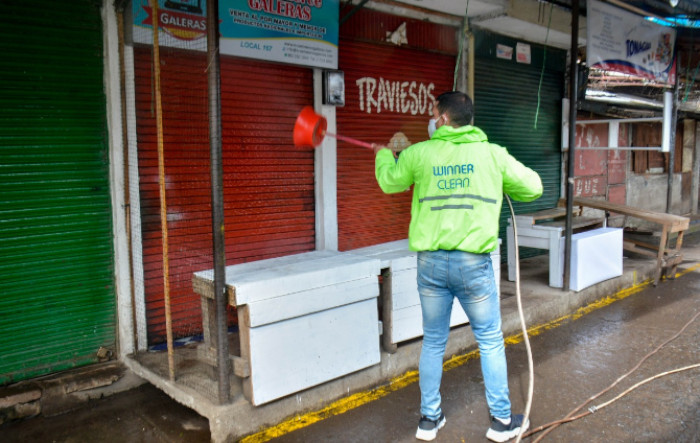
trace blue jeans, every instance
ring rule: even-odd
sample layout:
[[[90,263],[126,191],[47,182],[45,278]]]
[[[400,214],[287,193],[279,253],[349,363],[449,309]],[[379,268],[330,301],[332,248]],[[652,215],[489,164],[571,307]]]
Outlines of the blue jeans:
[[[419,382],[421,393],[421,414],[434,420],[441,415],[441,402],[440,389],[444,354],[450,328],[449,324],[454,296],[458,299],[468,318],[479,348],[482,373],[485,386],[486,398],[492,417],[509,418],[511,413],[504,342],[501,326],[500,301],[498,296],[490,254],[476,254],[460,251],[418,251],[417,280],[422,310],[424,336],[419,365]]]

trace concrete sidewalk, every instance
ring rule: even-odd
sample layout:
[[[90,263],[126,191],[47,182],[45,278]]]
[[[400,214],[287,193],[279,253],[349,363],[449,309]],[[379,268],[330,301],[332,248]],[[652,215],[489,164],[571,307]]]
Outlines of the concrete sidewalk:
[[[624,258],[624,272],[622,276],[605,281],[578,292],[561,290],[548,286],[548,256],[544,255],[523,260],[521,264],[521,288],[524,314],[529,330],[537,334],[542,330],[554,328],[565,322],[618,299],[643,290],[653,290],[663,293],[676,281],[663,279],[654,289],[655,261],[647,258]],[[476,358],[476,343],[469,328],[457,327],[451,333],[446,352],[446,367],[457,367],[466,364],[475,370],[468,378],[478,382],[478,388],[457,385],[453,395],[464,396],[465,389],[483,400],[483,386],[480,382],[479,364],[466,362]],[[506,281],[507,269],[501,272],[503,330],[509,344],[519,343],[521,329],[515,294],[515,283]],[[411,441],[417,420],[417,373],[413,372],[406,377],[393,380],[399,385],[410,385],[410,390],[416,391],[410,401],[399,401],[398,409],[410,411],[408,427],[412,430],[401,438],[388,436],[376,441]],[[344,413],[345,406],[342,401],[330,406],[330,410],[296,417],[266,431],[261,432],[246,441],[261,441],[280,432],[288,432],[297,426],[295,422],[313,421],[320,415],[328,415],[338,412]],[[683,251],[684,261],[678,271],[700,265],[700,233],[686,234]],[[412,360],[411,372],[416,369],[420,351],[420,340],[404,346],[413,348],[404,357]],[[345,441],[371,441],[353,437],[353,435],[364,435],[361,429],[350,426],[351,430],[343,433]],[[363,417],[366,421],[381,420],[390,416],[395,407],[390,407],[373,418],[373,413]],[[518,393],[526,390],[521,378],[516,382]],[[311,439],[289,437],[291,441],[323,441]],[[528,367],[521,362],[519,373],[526,374]],[[364,398],[350,398],[354,404],[362,404]],[[376,391],[369,391],[364,394],[371,400]],[[482,437],[486,430],[482,419],[480,432]],[[442,441],[465,441],[462,439],[448,439]],[[301,436],[311,437],[304,432],[299,432]],[[443,393],[451,391],[443,387]],[[679,316],[682,311],[670,316]],[[695,303],[699,299],[695,293]],[[484,401],[482,412],[486,410]],[[556,347],[552,352],[557,353]]]
[[[671,370],[700,364],[700,274],[697,263],[694,271],[655,287],[646,285],[637,292],[623,291],[596,303],[583,313],[573,312],[530,333],[534,364],[534,394],[530,418],[533,429],[563,418],[569,412],[609,386],[637,365],[646,356],[650,356],[634,372],[609,391],[581,409],[576,415],[587,413],[590,406],[597,406],[596,412],[561,426],[545,436],[541,432],[522,440],[529,443],[542,436],[544,442],[700,442],[700,367],[657,378],[606,406],[602,406],[636,384]],[[420,394],[418,383],[413,383],[384,397],[275,438],[275,442],[293,443],[331,441],[348,442],[417,442],[414,436],[419,417]],[[443,410],[447,418],[446,426],[438,433],[436,442],[488,442],[485,436],[489,420],[479,362],[475,359],[445,370],[441,389]],[[510,340],[506,351],[509,368],[509,382],[513,412],[522,413],[527,399],[528,367],[524,343]],[[691,321],[679,337],[660,347]]]
[[[415,369],[420,351],[420,339],[400,346],[396,354],[383,354],[381,364],[329,383],[257,408],[253,407],[240,395],[235,397],[230,405],[220,406],[198,402],[197,392],[188,392],[186,397],[165,379],[137,368],[129,373],[139,375],[180,403],[187,405],[193,421],[197,422],[197,412],[208,420],[210,431],[206,438],[215,441],[231,441],[261,430],[270,429],[253,436],[249,441],[264,441],[274,434],[293,430],[302,422],[314,421],[321,417],[348,410],[393,391],[410,392],[417,389]],[[548,260],[546,255],[523,260],[521,265],[522,291],[525,317],[528,326],[545,325],[549,328],[557,325],[557,319],[568,318],[582,307],[607,297],[651,287],[656,261],[644,258],[625,258],[623,276],[609,280],[577,292],[560,290],[548,286]],[[475,373],[468,376],[476,382],[456,388],[449,396],[476,398],[484,396],[478,389],[478,364],[472,361],[476,345],[468,327],[456,327],[451,334],[446,355],[454,367],[477,368]],[[378,408],[389,408],[366,422],[377,421],[383,423],[382,417],[396,415],[402,429],[400,436],[366,440],[356,439],[346,434],[335,441],[400,441],[411,437],[417,422],[415,397],[396,406],[381,406],[382,402],[377,402]],[[501,282],[503,319],[503,328],[506,336],[516,336],[520,331],[520,322],[517,312],[514,283],[506,281],[507,270],[503,269]],[[681,268],[700,264],[700,234],[686,235],[683,251],[685,260]],[[181,430],[182,440],[160,430],[154,434],[170,435],[162,441],[202,441],[202,430],[197,428],[196,435]],[[154,395],[152,385],[132,392],[134,401],[139,403],[131,406],[136,411],[139,407],[149,408],[147,401],[137,395],[140,391],[150,392],[145,397],[161,398],[162,394]],[[0,427],[2,435],[18,435],[25,422],[13,422]],[[662,292],[676,283],[672,281],[664,281],[654,290]],[[140,424],[145,429],[162,426],[152,419],[149,425]],[[376,379],[392,383],[377,390]],[[521,364],[511,368],[522,374],[526,373]],[[479,432],[483,438],[485,428],[481,419]],[[124,441],[149,441],[131,437]],[[54,418],[70,420],[70,414]],[[223,430],[236,428],[235,435]],[[167,416],[168,407],[163,407],[163,417]],[[554,349],[552,353],[567,353],[565,349],[558,351]],[[355,411],[342,416],[352,418]],[[34,418],[25,423],[39,423]],[[349,434],[363,435],[359,430]],[[41,426],[48,426],[43,417]],[[520,387],[510,389],[520,393]],[[117,401],[120,395],[110,397]],[[168,399],[163,404],[174,403]],[[123,421],[118,426],[128,426]],[[407,389],[396,389],[407,385]]]

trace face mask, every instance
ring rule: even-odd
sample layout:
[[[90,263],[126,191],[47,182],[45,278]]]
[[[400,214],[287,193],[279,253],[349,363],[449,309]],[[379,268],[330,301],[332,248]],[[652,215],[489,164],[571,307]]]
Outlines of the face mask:
[[[432,117],[429,121],[428,126],[428,130],[429,138],[433,138],[432,137],[437,128],[436,127],[437,119],[433,118]]]

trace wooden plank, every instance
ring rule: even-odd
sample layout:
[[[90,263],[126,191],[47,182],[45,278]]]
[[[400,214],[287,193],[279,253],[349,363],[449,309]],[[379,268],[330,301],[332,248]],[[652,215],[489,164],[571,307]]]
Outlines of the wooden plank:
[[[656,258],[659,252],[653,252],[647,249],[639,247],[635,243],[628,241],[623,241],[623,246],[624,250],[631,252],[638,253],[638,254],[654,258]]]
[[[602,226],[604,219],[603,217],[572,217],[572,229],[575,230],[590,227]],[[565,220],[557,220],[559,221],[548,222],[534,225],[533,229],[548,228],[565,228]]]
[[[249,326],[256,327],[305,315],[372,298],[376,298],[379,294],[379,285],[377,277],[370,277],[346,282],[331,286],[326,286],[309,290],[249,303]]]
[[[647,210],[613,203],[603,200],[598,200],[578,197],[574,199],[574,204],[593,208],[617,213],[627,215],[666,226],[671,230],[668,232],[675,232],[688,229],[689,225],[689,218],[673,214],[661,213]]]
[[[524,213],[515,215],[517,223],[532,224],[539,220],[555,219],[566,216],[566,208],[561,208],[556,207],[529,213]]]
[[[238,315],[239,329],[240,355],[241,359],[247,362],[252,376],[252,368],[250,364],[251,358],[250,331],[249,323],[248,306],[239,306],[237,310]],[[251,399],[253,390],[251,377],[247,377],[243,379],[243,393],[246,398]]]
[[[237,306],[253,302],[277,297],[282,295],[379,275],[380,271],[380,260],[360,256],[332,251],[314,251],[312,252],[247,263],[228,266],[226,270],[226,287],[236,289],[232,292],[233,300],[229,302]],[[196,273],[193,278],[193,287],[198,294],[208,297],[212,297],[213,269]]]
[[[247,360],[235,355],[229,355],[229,360],[230,366],[233,370],[234,375],[240,378],[246,378],[250,376],[250,368]],[[218,356],[217,353],[217,349],[201,346],[197,348],[197,356],[198,360],[208,365],[212,368],[216,368]]]
[[[638,240],[632,239],[628,239],[627,238],[626,243],[630,243],[634,245],[636,247],[641,247],[645,248],[649,250],[656,251],[652,256],[656,256],[659,250],[659,246],[649,243]]]
[[[372,299],[272,324],[249,329],[250,369],[250,392],[245,389],[250,401],[256,406],[379,363],[380,359],[377,310],[376,301]]]
[[[392,274],[389,268],[383,268],[381,276],[382,278],[382,283],[380,286],[380,297],[382,312],[382,346],[385,351],[391,354],[395,353],[397,350],[397,346],[394,341],[392,327],[393,323],[392,294]]]

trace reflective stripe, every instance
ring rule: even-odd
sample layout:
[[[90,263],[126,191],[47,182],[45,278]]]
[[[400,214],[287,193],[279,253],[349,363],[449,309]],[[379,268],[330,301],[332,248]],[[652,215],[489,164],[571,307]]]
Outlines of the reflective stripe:
[[[434,211],[446,209],[473,209],[473,205],[468,205],[464,204],[466,205],[451,205],[435,206],[431,207],[431,211]]]
[[[424,201],[440,200],[444,200],[452,198],[469,198],[483,201],[483,202],[495,204],[497,203],[497,200],[483,197],[481,196],[470,194],[454,194],[446,196],[428,196],[421,199],[418,201],[421,203]]]

